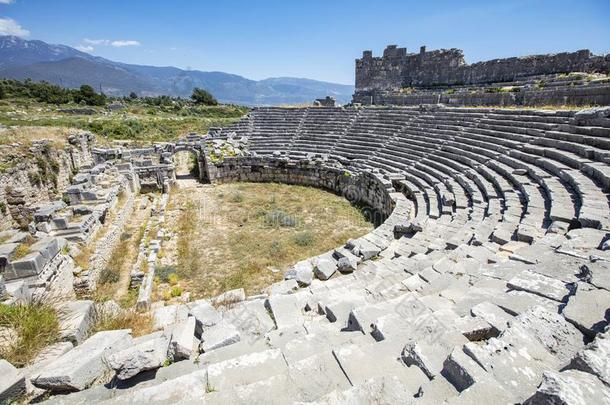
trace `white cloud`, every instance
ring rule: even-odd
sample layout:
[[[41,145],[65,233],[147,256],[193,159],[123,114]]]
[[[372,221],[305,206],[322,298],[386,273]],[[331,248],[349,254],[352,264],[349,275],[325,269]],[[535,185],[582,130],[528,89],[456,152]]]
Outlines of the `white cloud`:
[[[10,18],[0,18],[0,35],[12,35],[22,37],[26,37],[31,33],[25,29],[18,23],[14,20]]]
[[[140,42],[135,40],[114,40],[116,41],[112,41],[111,44],[114,47],[120,47],[135,46],[139,46],[140,44]]]
[[[82,40],[84,41],[83,42],[90,45],[102,45],[107,46],[112,42],[106,39],[90,39],[86,38]]]
[[[10,4],[14,3],[14,0],[0,0],[0,4]]]
[[[87,47],[93,50],[93,46],[110,46],[119,48],[122,47],[136,46],[140,46],[140,42],[135,40],[118,40],[98,39],[94,39],[84,38],[83,43],[87,45],[82,45],[83,47]]]
[[[75,48],[78,50],[84,52],[90,53],[94,51],[94,47],[90,45],[80,45]]]

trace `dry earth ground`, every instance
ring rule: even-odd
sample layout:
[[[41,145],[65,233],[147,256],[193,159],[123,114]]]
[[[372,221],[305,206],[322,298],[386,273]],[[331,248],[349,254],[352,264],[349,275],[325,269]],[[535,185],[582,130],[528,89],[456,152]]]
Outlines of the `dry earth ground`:
[[[204,185],[185,175],[185,161],[188,157],[180,157],[182,170],[178,170],[177,187],[172,191],[166,214],[166,223],[173,236],[163,247],[163,253],[157,273],[158,280],[157,298],[170,298],[168,287],[191,292],[191,299],[214,296],[230,289],[243,287],[248,294],[256,294],[273,282],[281,280],[286,269],[297,261],[332,249],[344,243],[350,238],[357,238],[373,229],[373,225],[365,220],[357,208],[352,206],[343,198],[332,193],[314,188],[270,183],[239,183],[215,185]],[[167,277],[173,273],[178,274],[178,282],[175,276]]]

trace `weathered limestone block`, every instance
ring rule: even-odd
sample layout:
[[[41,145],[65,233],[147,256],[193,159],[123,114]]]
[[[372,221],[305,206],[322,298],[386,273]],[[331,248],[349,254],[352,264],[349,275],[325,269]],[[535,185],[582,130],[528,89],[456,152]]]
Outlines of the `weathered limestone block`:
[[[507,328],[513,317],[507,313],[499,307],[487,301],[478,304],[471,308],[471,314],[482,319],[491,325],[498,333],[503,332]]]
[[[525,270],[508,281],[507,286],[512,289],[525,291],[536,294],[561,302],[565,302],[574,289],[573,285],[565,283],[559,280],[539,274],[529,270]]]
[[[463,391],[476,383],[489,383],[492,379],[476,362],[469,357],[460,349],[456,348],[452,352],[445,360],[443,364],[442,375],[453,384],[453,385],[459,392]]]
[[[86,300],[81,301],[69,301],[64,303],[59,306],[58,311],[62,339],[69,341],[76,345],[80,344],[86,337],[92,324],[94,315],[94,301]]]
[[[439,375],[443,367],[444,359],[442,351],[435,350],[434,346],[429,345],[425,342],[418,343],[414,342],[409,342],[404,348],[402,352],[402,359],[408,367],[414,365],[420,368],[425,375],[430,379],[432,379]]]
[[[83,390],[108,370],[103,361],[104,357],[124,348],[132,342],[130,330],[100,331],[88,339],[82,344],[71,350],[43,368],[33,382],[35,386],[57,392]]]
[[[565,369],[574,369],[586,372],[596,376],[607,385],[610,386],[610,331],[606,331],[605,333],[601,333],[596,336],[595,340],[579,351]]]
[[[562,312],[563,316],[585,334],[591,338],[597,333],[602,332],[610,320],[608,310],[608,303],[610,303],[610,292],[602,289],[588,288],[586,284],[580,283],[575,295],[571,297]]]
[[[321,280],[326,280],[330,278],[337,270],[337,262],[332,259],[326,258],[321,258],[316,261],[315,265],[314,272],[317,278]]]
[[[342,257],[340,258],[339,258],[337,267],[340,272],[344,274],[349,273],[351,273],[357,269],[357,262],[355,259],[348,257]]]
[[[203,331],[199,348],[201,352],[208,352],[215,349],[235,343],[240,341],[241,337],[239,331],[231,324],[223,320],[219,323]]]
[[[561,364],[567,364],[570,360],[583,344],[583,336],[581,332],[568,322],[561,315],[556,312],[552,312],[541,306],[536,306],[519,315],[515,320],[526,329],[528,333],[535,337],[554,355],[561,361]]]
[[[116,352],[106,357],[106,364],[116,372],[116,377],[120,380],[125,380],[131,378],[143,371],[155,369],[161,367],[167,358],[169,338],[162,332],[157,332],[151,334],[135,338],[128,348]]]
[[[3,359],[0,359],[0,403],[10,403],[18,398],[26,392],[26,382],[23,373],[7,361]]]
[[[174,361],[185,359],[187,359],[195,352],[194,350],[197,346],[198,339],[195,336],[196,321],[195,317],[191,316],[185,320],[175,325],[171,330],[171,338],[169,344],[168,356]]]
[[[159,330],[176,323],[186,320],[189,312],[187,306],[181,304],[179,305],[173,305],[161,307],[155,310],[153,316],[153,330]]]
[[[195,318],[196,322],[195,331],[195,336],[201,336],[202,332],[218,323],[222,320],[221,314],[212,306],[210,302],[204,299],[202,299],[187,304],[188,308],[188,314]]]
[[[312,263],[308,260],[304,260],[294,264],[293,268],[295,272],[295,279],[300,286],[306,286],[310,285],[313,280],[314,270]]]
[[[607,387],[598,379],[594,375],[575,370],[570,370],[559,373],[550,371],[544,373],[542,382],[536,392],[528,399],[524,403],[524,405],[560,404],[601,404],[610,403],[610,389]]]

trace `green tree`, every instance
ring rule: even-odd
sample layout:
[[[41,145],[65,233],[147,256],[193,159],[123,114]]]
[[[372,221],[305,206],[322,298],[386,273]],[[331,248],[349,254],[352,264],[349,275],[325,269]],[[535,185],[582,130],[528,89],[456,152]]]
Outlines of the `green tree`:
[[[2,99],[6,97],[6,92],[4,86],[5,85],[0,84],[0,99]]]
[[[191,96],[191,98],[196,104],[209,105],[217,105],[218,103],[214,96],[210,93],[204,89],[199,88],[195,87]]]
[[[138,95],[134,92],[132,92],[129,94],[129,98],[133,100],[138,98]]]
[[[78,103],[84,102],[85,104],[95,106],[100,106],[105,105],[107,100],[105,95],[96,93],[92,86],[88,85],[82,85],[79,90],[76,91],[74,95],[74,101]]]

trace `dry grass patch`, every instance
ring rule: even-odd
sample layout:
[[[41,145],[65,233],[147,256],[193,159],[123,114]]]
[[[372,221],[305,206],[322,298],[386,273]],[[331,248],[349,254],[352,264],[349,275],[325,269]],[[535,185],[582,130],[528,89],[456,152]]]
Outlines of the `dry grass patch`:
[[[142,336],[153,332],[153,316],[149,313],[139,313],[133,310],[128,310],[116,316],[104,316],[97,320],[92,329],[92,334],[101,331],[125,329],[131,329],[134,337]]]
[[[60,327],[57,312],[53,307],[40,303],[32,303],[30,304],[10,305],[0,304],[0,327],[11,328],[16,332],[17,339],[7,348],[0,352],[0,358],[5,359],[17,367],[23,367],[33,360],[43,348],[57,341],[60,335]]]
[[[53,145],[60,148],[65,146],[69,135],[81,133],[84,131],[73,128],[51,127],[29,126],[13,126],[0,130],[0,145],[8,144],[19,143],[29,146],[34,141],[45,139],[51,141]]]
[[[178,216],[173,231],[179,235],[174,254],[176,271],[181,280],[180,285],[196,297],[210,297],[235,288],[245,288],[248,294],[258,293],[269,284],[282,279],[284,270],[297,261],[325,252],[345,243],[350,238],[355,238],[369,232],[373,227],[356,208],[350,205],[348,201],[332,193],[309,187],[262,183],[233,183],[212,187],[177,189],[172,199],[173,216]]]

